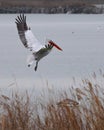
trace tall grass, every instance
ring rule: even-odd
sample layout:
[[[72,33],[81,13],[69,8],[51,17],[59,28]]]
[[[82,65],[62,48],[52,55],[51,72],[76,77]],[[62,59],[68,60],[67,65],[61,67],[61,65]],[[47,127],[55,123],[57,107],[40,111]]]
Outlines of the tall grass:
[[[102,86],[96,82],[96,75],[94,75],[93,81],[89,79],[84,79],[81,84],[79,88],[75,88],[73,87],[69,88],[69,92],[67,91],[62,92],[58,95],[60,98],[60,100],[54,100],[55,95],[53,93],[53,96],[49,97],[49,99],[48,103],[43,103],[39,100],[35,102],[33,96],[32,99],[27,90],[25,94],[22,94],[14,92],[10,97],[1,94],[0,97],[0,130],[104,130],[104,86]]]

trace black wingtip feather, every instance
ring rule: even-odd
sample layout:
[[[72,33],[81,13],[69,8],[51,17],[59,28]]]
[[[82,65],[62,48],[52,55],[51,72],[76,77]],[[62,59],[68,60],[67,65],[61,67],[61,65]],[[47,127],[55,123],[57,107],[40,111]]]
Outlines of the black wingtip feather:
[[[15,19],[15,22],[17,26],[18,31],[25,31],[29,29],[26,22],[26,16],[23,14],[18,15]]]
[[[17,16],[18,19],[21,24],[22,22],[22,20],[20,16]]]
[[[22,23],[18,20],[20,19],[15,18],[17,19],[15,19],[17,24]]]
[[[24,20],[24,14],[20,14],[20,17],[23,22]]]
[[[16,19],[15,17],[16,23],[16,24],[25,23],[26,23],[26,16],[24,14],[20,14],[19,17],[18,15]]]

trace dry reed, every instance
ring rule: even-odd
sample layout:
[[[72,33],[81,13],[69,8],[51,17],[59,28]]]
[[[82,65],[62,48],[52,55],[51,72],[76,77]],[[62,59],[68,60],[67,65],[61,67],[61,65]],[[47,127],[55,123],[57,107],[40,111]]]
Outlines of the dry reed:
[[[41,103],[35,103],[32,98],[32,101],[31,99],[28,92],[26,92],[24,96],[18,93],[13,93],[11,97],[7,97],[6,95],[1,95],[0,98],[0,130],[99,130],[104,130],[104,86],[100,86],[100,85],[92,81],[87,79],[84,80],[82,80],[82,83],[81,88],[70,88],[70,93],[68,96],[68,92],[62,92],[60,95],[64,96],[58,101],[53,100],[54,94],[52,98],[48,98],[51,99],[47,104]],[[95,73],[93,77],[96,81],[96,77]]]

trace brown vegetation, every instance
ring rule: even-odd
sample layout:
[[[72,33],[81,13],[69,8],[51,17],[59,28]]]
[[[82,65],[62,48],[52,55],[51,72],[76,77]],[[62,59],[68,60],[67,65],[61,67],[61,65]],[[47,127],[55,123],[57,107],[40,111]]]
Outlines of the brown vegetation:
[[[94,73],[93,78],[94,82],[88,79],[82,80],[81,87],[82,88],[70,88],[68,93],[65,91],[59,94],[60,99],[58,102],[57,99],[53,100],[56,95],[53,95],[53,97],[49,97],[49,99],[48,103],[43,103],[39,100],[35,102],[34,103],[33,97],[29,96],[29,94],[27,91],[24,96],[18,93],[13,93],[10,98],[5,95],[1,95],[0,98],[0,109],[1,107],[0,114],[0,130],[103,130],[104,128],[104,86],[100,86],[100,84],[96,83],[96,76]],[[102,74],[102,80],[103,78],[104,74],[103,76]]]

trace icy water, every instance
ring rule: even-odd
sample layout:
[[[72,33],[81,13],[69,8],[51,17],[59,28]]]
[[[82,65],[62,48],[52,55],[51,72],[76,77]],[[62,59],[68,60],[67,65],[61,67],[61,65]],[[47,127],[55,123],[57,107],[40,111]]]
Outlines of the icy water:
[[[27,67],[26,59],[30,52],[24,48],[18,36],[18,35],[15,23],[15,18],[18,14],[6,15],[0,15],[0,87],[5,88],[10,87],[14,87],[27,88],[39,86],[46,86],[46,83],[57,87],[69,85],[71,79],[74,77],[78,79],[80,78],[89,77],[90,74],[94,72],[98,72],[99,69],[104,69],[104,15],[76,15],[60,14],[56,15],[34,14],[26,14],[27,18],[27,22],[31,28],[33,32],[40,42],[44,44],[46,38],[51,39],[57,43],[63,50],[62,52],[55,49],[46,57],[40,61],[37,72],[34,71],[35,64],[30,68]]]

